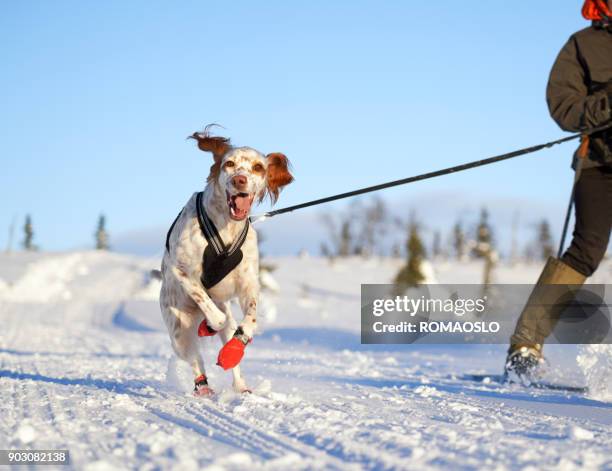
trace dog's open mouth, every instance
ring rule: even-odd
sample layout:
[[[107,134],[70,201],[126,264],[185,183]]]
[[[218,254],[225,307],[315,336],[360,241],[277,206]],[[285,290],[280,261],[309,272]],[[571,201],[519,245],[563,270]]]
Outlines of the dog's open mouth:
[[[248,216],[255,194],[250,195],[247,193],[239,193],[231,195],[226,190],[227,201],[231,218],[238,221],[243,220]]]

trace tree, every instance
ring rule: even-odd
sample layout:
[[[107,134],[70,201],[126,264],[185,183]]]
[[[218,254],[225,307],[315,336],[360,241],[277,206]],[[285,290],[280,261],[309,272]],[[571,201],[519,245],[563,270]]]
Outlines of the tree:
[[[433,237],[432,252],[432,256],[435,258],[440,257],[442,253],[441,244],[441,236],[440,231],[436,230],[434,233]]]
[[[426,279],[422,271],[422,266],[425,256],[425,250],[419,234],[419,228],[416,222],[412,221],[408,227],[407,251],[408,255],[406,264],[397,274],[394,281],[394,290],[396,294],[403,294],[408,288],[417,286]]]
[[[383,250],[382,243],[388,231],[389,217],[387,208],[383,200],[377,197],[373,197],[364,205],[359,204],[356,214],[361,214],[357,223],[354,252],[366,256],[372,255],[376,253],[382,254]]]
[[[276,266],[272,264],[268,263],[264,261],[265,257],[265,254],[262,248],[262,244],[267,238],[264,232],[258,229],[257,234],[257,239],[259,258],[259,268],[260,274],[263,272],[272,272],[276,270]]]
[[[459,260],[463,259],[465,255],[465,248],[466,242],[464,233],[462,227],[461,222],[458,221],[454,226],[453,231],[453,246],[456,256]]]
[[[23,245],[24,249],[28,251],[33,251],[37,249],[33,242],[34,234],[31,216],[27,214],[25,219],[24,230],[24,236]]]
[[[479,258],[486,258],[486,254],[492,250],[492,231],[488,220],[489,216],[488,212],[485,207],[481,209],[480,220],[476,232],[476,245],[474,248],[474,255]]]
[[[383,254],[385,245],[385,237],[388,233],[389,225],[391,221],[384,201],[379,198],[373,198],[365,203],[360,200],[353,204],[350,212],[334,213],[323,214],[322,220],[327,229],[329,237],[325,244],[321,246],[321,252],[328,257],[345,257],[353,255],[358,255],[366,257],[376,254]]]
[[[338,255],[342,257],[346,257],[355,251],[352,247],[352,241],[353,239],[351,231],[351,226],[349,220],[344,220],[341,225],[340,234],[340,242],[339,246]]]
[[[478,223],[476,234],[476,242],[472,253],[478,258],[484,259],[483,283],[483,296],[487,294],[488,290],[493,278],[493,271],[499,258],[498,254],[494,248],[492,231],[488,219],[489,215],[487,210],[484,207],[481,211],[479,225]]]
[[[512,221],[512,225],[511,246],[509,260],[511,265],[514,265],[518,257],[518,234],[520,215],[519,211],[515,211],[513,215]]]
[[[540,223],[538,227],[538,238],[537,236],[539,251],[542,259],[545,260],[552,256],[554,252],[553,242],[549,222],[544,218]]]
[[[16,219],[14,216],[10,224],[8,232],[8,236],[6,249],[6,253],[7,253],[11,252],[12,248],[15,229]]]
[[[95,233],[96,245],[96,250],[109,250],[109,238],[108,234],[105,229],[106,221],[105,217],[102,213],[99,217],[98,222],[97,229]]]
[[[324,251],[330,258],[339,257],[347,257],[359,252],[359,247],[355,245],[353,235],[351,220],[349,215],[344,216],[339,225],[338,224],[336,218],[330,214],[323,214],[323,222],[327,228],[330,239],[330,245],[324,243],[325,247]]]

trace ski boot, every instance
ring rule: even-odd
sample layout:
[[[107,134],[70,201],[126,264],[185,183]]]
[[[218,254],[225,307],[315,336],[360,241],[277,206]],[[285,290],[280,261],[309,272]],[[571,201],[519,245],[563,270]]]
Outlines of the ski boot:
[[[512,382],[517,379],[522,383],[528,385],[537,381],[542,372],[541,369],[545,362],[542,352],[542,347],[539,343],[534,345],[512,345],[508,351],[504,371],[504,381]]]
[[[195,378],[195,384],[194,388],[193,395],[197,397],[210,397],[214,395],[214,391],[210,388],[208,384],[207,377],[203,374]]]

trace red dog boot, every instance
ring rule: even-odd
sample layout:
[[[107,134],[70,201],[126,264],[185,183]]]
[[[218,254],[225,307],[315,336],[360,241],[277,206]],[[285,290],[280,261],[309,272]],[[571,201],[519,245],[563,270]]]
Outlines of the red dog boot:
[[[198,328],[198,336],[200,337],[204,337],[213,336],[218,332],[207,325],[206,320],[205,318],[201,323]]]
[[[209,397],[214,395],[214,391],[209,387],[208,382],[206,377],[203,373],[195,379],[194,396]]]
[[[244,333],[240,326],[236,331],[232,339],[225,344],[220,351],[218,356],[217,365],[226,370],[233,368],[239,364],[244,355],[245,347],[251,340]]]

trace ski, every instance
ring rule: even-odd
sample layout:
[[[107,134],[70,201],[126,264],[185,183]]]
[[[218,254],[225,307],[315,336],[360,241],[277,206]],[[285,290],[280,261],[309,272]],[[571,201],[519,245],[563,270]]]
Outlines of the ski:
[[[461,380],[476,382],[484,384],[509,385],[515,384],[524,386],[529,388],[549,390],[580,394],[584,394],[588,392],[588,388],[586,387],[557,384],[544,381],[535,381],[528,385],[512,381],[508,381],[506,377],[502,374],[467,374],[460,377]]]

